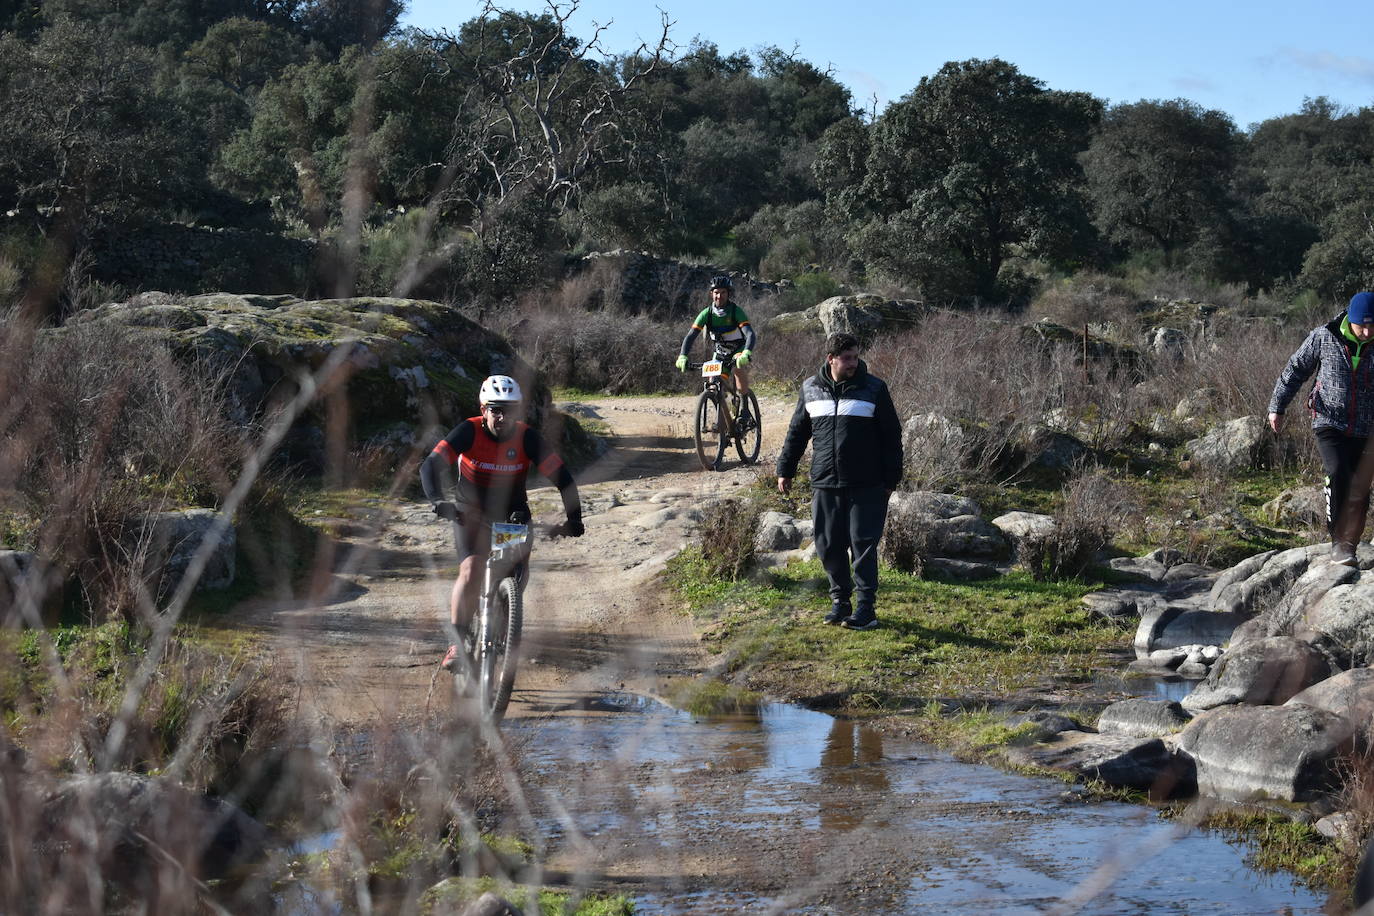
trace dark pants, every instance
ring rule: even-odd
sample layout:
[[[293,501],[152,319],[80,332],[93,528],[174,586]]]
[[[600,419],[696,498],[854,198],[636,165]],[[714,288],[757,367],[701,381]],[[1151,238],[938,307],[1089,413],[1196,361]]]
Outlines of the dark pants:
[[[1325,486],[1328,534],[1335,534],[1337,519],[1345,508],[1354,475],[1367,442],[1366,438],[1350,437],[1339,431],[1328,427],[1320,427],[1313,430],[1326,477]],[[1369,498],[1367,492],[1360,507],[1361,517],[1360,524],[1355,531],[1355,542],[1359,541],[1364,528],[1364,517],[1368,510]]]
[[[883,531],[888,501],[887,491],[880,487],[813,488],[814,539],[817,552],[830,584],[829,592],[832,600],[848,600],[854,592],[858,606],[872,607],[878,585],[878,545]]]

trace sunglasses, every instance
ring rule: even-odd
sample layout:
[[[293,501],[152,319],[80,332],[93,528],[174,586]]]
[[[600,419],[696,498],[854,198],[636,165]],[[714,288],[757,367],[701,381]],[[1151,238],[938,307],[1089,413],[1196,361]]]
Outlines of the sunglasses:
[[[503,416],[507,414],[508,408],[496,405],[488,405],[484,408],[491,414],[499,416]]]

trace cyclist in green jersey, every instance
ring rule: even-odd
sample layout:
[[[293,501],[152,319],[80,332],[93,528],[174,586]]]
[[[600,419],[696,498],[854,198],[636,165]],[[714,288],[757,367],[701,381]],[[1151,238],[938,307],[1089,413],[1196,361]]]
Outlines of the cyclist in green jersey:
[[[731,374],[743,404],[738,421],[747,426],[755,420],[749,416],[747,396],[749,389],[749,367],[756,342],[756,335],[745,312],[731,298],[733,284],[730,276],[720,275],[711,280],[711,305],[698,315],[683,340],[679,356],[675,364],[679,371],[685,371],[690,350],[696,339],[703,330],[707,332],[714,345],[714,357],[723,360],[733,359],[734,368]]]

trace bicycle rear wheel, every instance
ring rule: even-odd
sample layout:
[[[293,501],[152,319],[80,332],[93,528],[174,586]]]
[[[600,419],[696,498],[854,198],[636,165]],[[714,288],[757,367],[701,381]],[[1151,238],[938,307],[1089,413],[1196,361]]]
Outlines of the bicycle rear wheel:
[[[723,420],[718,399],[712,391],[703,391],[697,400],[695,412],[694,440],[700,462],[704,470],[713,470],[718,459],[723,453]]]
[[[514,577],[507,577],[500,582],[489,604],[486,633],[480,635],[477,651],[478,697],[483,718],[498,723],[506,711],[512,693],[516,672],[523,613],[521,592]]]
[[[752,422],[750,428],[743,432],[737,432],[734,438],[735,447],[739,457],[744,464],[751,465],[757,462],[761,446],[761,419],[759,403],[752,389],[745,399]]]

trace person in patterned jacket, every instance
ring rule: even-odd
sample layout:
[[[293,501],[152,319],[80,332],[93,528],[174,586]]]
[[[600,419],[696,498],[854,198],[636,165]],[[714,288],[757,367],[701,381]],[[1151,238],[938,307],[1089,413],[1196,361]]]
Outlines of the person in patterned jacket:
[[[449,670],[458,658],[458,646],[476,609],[484,565],[490,550],[490,522],[517,517],[529,520],[530,514],[525,484],[529,470],[534,467],[560,490],[567,521],[556,529],[557,533],[577,537],[584,533],[579,495],[573,478],[558,454],[548,447],[541,435],[519,418],[523,400],[519,384],[510,376],[496,375],[485,379],[479,391],[481,415],[462,421],[438,443],[420,466],[422,487],[436,514],[454,522],[455,543],[461,564],[450,598],[450,623],[454,630],[452,642],[442,664]],[[446,498],[449,488],[445,479],[457,465],[456,502]]]
[[[816,549],[828,579],[832,606],[824,622],[862,631],[879,626],[874,604],[878,583],[878,546],[883,530],[889,497],[899,484],[903,469],[901,425],[886,384],[871,374],[859,356],[859,341],[849,333],[835,333],[827,339],[825,365],[804,383],[777,464],[778,490],[787,495],[808,441],[812,447],[811,480]],[[851,593],[856,597],[851,611]]]
[[[1364,355],[1363,350],[1374,335],[1374,292],[1363,291],[1353,296],[1345,312],[1311,332],[1290,358],[1275,385],[1268,409],[1269,425],[1276,434],[1281,429],[1285,411],[1304,383],[1315,373],[1316,379],[1307,400],[1318,450],[1324,469],[1328,534],[1332,537],[1331,560],[1341,565],[1356,566],[1355,546],[1363,534],[1369,499],[1367,481],[1362,493],[1352,493],[1354,475],[1374,426],[1374,350]],[[1358,512],[1358,518],[1345,516],[1350,512]]]

